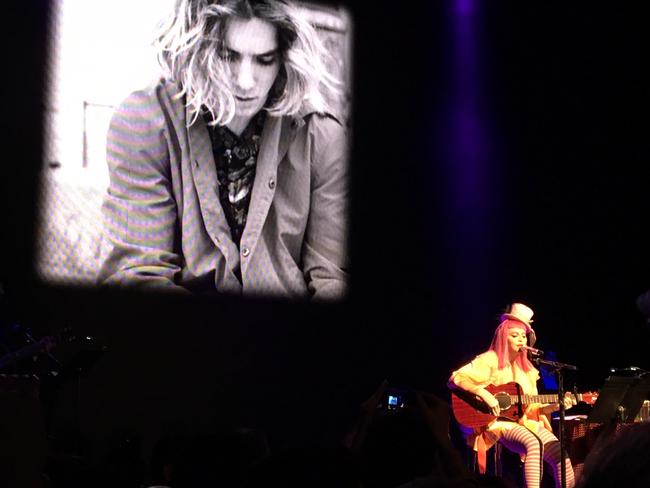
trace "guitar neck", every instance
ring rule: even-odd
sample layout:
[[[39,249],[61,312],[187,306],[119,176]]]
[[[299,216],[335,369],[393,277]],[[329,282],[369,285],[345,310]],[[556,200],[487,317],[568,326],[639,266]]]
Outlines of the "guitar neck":
[[[524,405],[535,403],[558,403],[558,394],[553,394],[531,395],[521,394],[521,400]],[[583,401],[583,394],[573,394],[577,401]],[[518,402],[518,397],[515,395],[510,395],[511,399],[514,403]]]

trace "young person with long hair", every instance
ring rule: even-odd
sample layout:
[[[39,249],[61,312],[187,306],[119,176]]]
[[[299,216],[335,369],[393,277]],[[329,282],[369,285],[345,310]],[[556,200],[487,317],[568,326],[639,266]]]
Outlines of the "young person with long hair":
[[[501,315],[501,321],[494,334],[489,350],[475,357],[472,361],[453,372],[449,380],[449,388],[460,389],[474,394],[481,398],[496,418],[482,429],[478,431],[467,432],[468,443],[477,451],[480,469],[485,470],[485,451],[498,441],[507,448],[521,455],[524,459],[524,476],[527,488],[536,488],[540,487],[543,470],[542,460],[547,462],[553,470],[556,487],[561,486],[561,453],[559,441],[552,431],[548,416],[560,407],[556,403],[548,404],[533,403],[525,406],[523,416],[516,422],[498,418],[500,411],[499,401],[485,388],[490,385],[499,386],[514,382],[518,383],[524,395],[538,395],[537,381],[541,375],[529,359],[523,347],[528,345],[528,337],[534,343],[535,335],[531,326],[533,311],[526,305],[519,303],[513,303],[507,312]],[[566,458],[566,486],[570,488],[574,486],[574,476],[570,460]],[[564,400],[565,407],[569,408],[576,403],[568,393]]]
[[[116,109],[108,131],[107,154],[110,182],[102,209],[110,250],[100,270],[99,279],[102,283],[197,291],[213,290],[246,295],[261,294],[295,298],[334,299],[344,296],[348,279],[346,241],[348,195],[345,128],[327,109],[327,94],[338,90],[338,81],[325,69],[326,52],[315,31],[295,6],[282,0],[177,0],[173,13],[161,24],[155,44],[165,77],[145,89],[134,92]]]

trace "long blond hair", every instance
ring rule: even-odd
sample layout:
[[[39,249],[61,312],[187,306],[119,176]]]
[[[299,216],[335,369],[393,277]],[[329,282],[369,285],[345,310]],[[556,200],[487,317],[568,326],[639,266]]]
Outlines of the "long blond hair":
[[[306,21],[295,6],[283,0],[177,0],[174,10],[159,26],[154,44],[159,62],[166,77],[179,84],[181,89],[179,97],[185,96],[192,115],[189,125],[206,109],[210,112],[213,124],[225,125],[235,116],[235,102],[231,87],[229,66],[220,54],[227,18],[234,16],[247,19],[256,18],[267,21],[276,27],[281,58],[281,68],[270,95],[270,106],[265,108],[272,115],[295,115],[307,102],[313,111],[322,112],[328,110],[325,92],[338,93],[340,83],[326,68],[325,59],[329,56],[313,27]]]

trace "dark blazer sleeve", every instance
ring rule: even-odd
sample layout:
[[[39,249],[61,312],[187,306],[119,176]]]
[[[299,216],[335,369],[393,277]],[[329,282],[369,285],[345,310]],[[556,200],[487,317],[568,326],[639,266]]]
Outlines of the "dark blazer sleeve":
[[[177,252],[177,208],[172,191],[169,144],[170,130],[155,90],[134,92],[116,109],[110,124],[107,137],[107,159],[110,181],[102,208],[105,232],[110,244],[110,250],[99,271],[99,281],[106,284],[135,285],[175,288],[174,279],[181,268],[181,257]]]
[[[348,282],[348,267],[347,230],[349,191],[347,152],[347,135],[341,124],[333,118],[314,114],[311,118],[312,155],[311,188],[310,207],[302,254],[304,274],[313,299],[338,299],[346,294]]]

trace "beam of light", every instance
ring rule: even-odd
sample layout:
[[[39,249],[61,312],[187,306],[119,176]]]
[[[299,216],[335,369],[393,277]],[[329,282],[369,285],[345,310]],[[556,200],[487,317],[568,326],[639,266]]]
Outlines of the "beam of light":
[[[446,224],[445,235],[448,259],[446,263],[449,278],[453,283],[450,301],[459,305],[466,303],[467,297],[472,297],[473,306],[465,320],[470,324],[491,306],[489,294],[494,291],[495,261],[494,257],[495,243],[494,221],[497,195],[494,188],[496,163],[488,115],[485,109],[485,97],[486,74],[482,69],[485,63],[483,57],[484,47],[480,29],[480,3],[476,0],[452,0],[448,11],[449,25],[449,61],[446,78],[448,84],[442,104],[444,138],[441,142],[442,157],[440,163],[443,195],[442,208]]]
[[[452,81],[452,91],[449,108],[451,137],[449,141],[449,165],[448,172],[451,203],[457,224],[458,237],[465,242],[468,238],[471,242],[481,241],[484,234],[484,213],[489,202],[489,187],[487,167],[487,140],[483,124],[480,103],[480,94],[482,81],[479,69],[478,38],[476,22],[477,10],[474,0],[456,0],[453,13],[453,53],[451,73]]]
[[[474,13],[475,7],[475,0],[456,0],[454,7],[455,7],[455,12],[460,15],[469,15]]]

